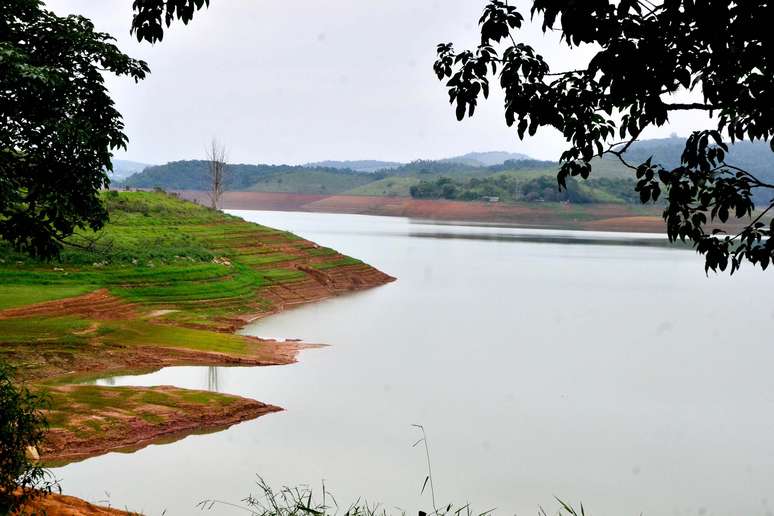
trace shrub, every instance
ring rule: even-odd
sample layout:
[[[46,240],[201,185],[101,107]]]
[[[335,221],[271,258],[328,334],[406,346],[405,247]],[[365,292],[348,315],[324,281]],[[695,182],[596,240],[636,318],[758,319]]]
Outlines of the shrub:
[[[20,506],[42,492],[50,492],[54,484],[49,481],[49,473],[42,468],[29,456],[28,447],[35,447],[43,440],[47,424],[41,409],[46,405],[43,397],[13,383],[13,369],[0,361],[0,514],[10,514]]]

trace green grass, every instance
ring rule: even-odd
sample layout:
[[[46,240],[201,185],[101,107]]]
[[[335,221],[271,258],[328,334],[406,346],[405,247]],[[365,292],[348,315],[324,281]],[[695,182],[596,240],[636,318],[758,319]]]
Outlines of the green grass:
[[[379,196],[386,196],[391,197],[395,196],[402,197],[406,197],[410,196],[410,187],[419,183],[420,178],[407,176],[392,176],[379,180],[357,187],[345,192],[348,195]]]
[[[119,416],[128,417],[138,417],[144,421],[153,425],[163,425],[167,419],[153,412],[159,407],[166,411],[201,411],[214,404],[226,406],[235,402],[237,398],[218,393],[180,389],[163,389],[124,387],[108,387],[89,385],[79,385],[48,391],[49,407],[47,417],[50,428],[66,429],[81,439],[95,437],[127,423],[119,421]]]
[[[131,320],[105,323],[99,330],[100,335],[106,343],[127,346],[152,346],[234,354],[245,354],[248,350],[246,338],[239,335],[167,325],[152,324],[145,320]]]
[[[99,232],[84,231],[68,239],[79,247],[66,246],[59,261],[55,263],[40,262],[15,252],[0,241],[0,309],[78,295],[100,288],[107,288],[111,293],[141,306],[184,309],[188,314],[175,316],[175,320],[200,324],[231,313],[243,313],[249,309],[266,305],[260,297],[261,287],[300,280],[306,275],[291,266],[290,262],[316,257],[338,255],[334,250],[317,247],[291,233],[262,226],[160,193],[152,192],[109,192],[104,196],[111,218],[109,224]]]
[[[289,192],[303,194],[317,194],[330,195],[344,192],[372,182],[374,178],[367,174],[353,174],[339,173],[323,170],[302,170],[273,175],[260,179],[250,187],[250,191],[271,192]]]
[[[71,317],[31,317],[23,318],[0,319],[0,343],[7,345],[20,344],[27,344],[31,346],[39,344],[54,344],[61,346],[80,344],[84,344],[88,341],[87,336],[77,334],[83,332],[89,328],[90,322],[85,320]]]
[[[4,285],[0,290],[0,309],[22,306],[81,295],[93,290],[93,287],[86,285]]]
[[[319,270],[325,270],[340,267],[355,265],[360,265],[364,263],[360,260],[349,257],[343,257],[343,258],[336,260],[313,265],[312,267]]]
[[[297,256],[283,253],[268,253],[270,254],[248,255],[243,255],[239,257],[239,261],[244,264],[252,266],[260,266],[293,260],[297,258]]]

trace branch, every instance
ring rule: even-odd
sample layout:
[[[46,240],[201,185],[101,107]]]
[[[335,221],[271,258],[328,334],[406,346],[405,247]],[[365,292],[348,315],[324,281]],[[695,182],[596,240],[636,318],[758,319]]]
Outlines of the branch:
[[[730,239],[730,241],[734,241],[739,237],[747,230],[752,227],[764,217],[766,213],[770,211],[774,206],[774,202],[773,202],[764,210],[753,220],[740,232]]]
[[[668,111],[685,110],[704,110],[711,111],[719,109],[718,107],[701,103],[680,103],[668,104],[664,104]]]
[[[729,165],[723,162],[723,166],[736,171],[740,172],[746,176],[754,182],[756,187],[762,187],[767,188],[774,189],[774,185],[762,182],[758,178],[754,176],[750,173],[738,167],[731,165]]]
[[[577,69],[575,70],[570,70],[562,72],[558,72],[548,73],[544,74],[544,76],[562,76],[575,73],[587,73],[589,69]]]

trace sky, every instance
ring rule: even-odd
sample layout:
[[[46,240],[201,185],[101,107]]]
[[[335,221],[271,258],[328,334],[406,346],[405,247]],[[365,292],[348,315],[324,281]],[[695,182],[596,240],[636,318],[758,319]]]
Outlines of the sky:
[[[472,151],[502,150],[523,153],[539,159],[556,160],[566,145],[557,131],[542,128],[534,137],[519,141],[515,130],[505,124],[499,88],[477,109],[475,117],[458,123],[444,87],[431,71],[438,42],[454,42],[457,49],[475,47],[478,22],[485,0],[215,0],[187,26],[175,22],[159,44],[138,43],[129,33],[132,0],[47,0],[47,6],[58,14],[80,14],[91,18],[97,29],[114,35],[123,52],[149,62],[152,74],[138,85],[127,79],[108,78],[108,87],[125,122],[130,145],[114,157],[149,163],[204,158],[206,145],[215,137],[226,146],[231,163],[303,163],[324,160],[373,159],[403,161],[449,157]],[[577,68],[586,62],[594,49],[567,50],[555,34],[544,35],[535,20],[517,34],[544,55],[554,71]],[[679,113],[670,126],[649,131],[643,137],[665,137],[674,132],[684,136],[703,122],[696,114]],[[529,2],[515,2],[523,14],[528,13]]]

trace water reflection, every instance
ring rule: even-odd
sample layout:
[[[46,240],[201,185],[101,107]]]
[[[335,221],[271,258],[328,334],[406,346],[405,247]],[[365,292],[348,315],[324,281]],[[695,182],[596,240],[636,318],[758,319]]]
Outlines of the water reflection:
[[[211,392],[220,392],[218,379],[219,373],[219,367],[209,366],[207,369],[208,373],[207,390]]]
[[[521,242],[551,244],[593,245],[655,247],[668,248],[679,250],[690,249],[689,245],[681,243],[670,243],[666,236],[640,237],[636,238],[611,234],[602,236],[587,232],[575,232],[578,234],[537,234],[513,232],[507,233],[482,233],[473,231],[469,232],[454,232],[436,231],[427,230],[421,231],[411,231],[407,236],[415,238],[451,239],[513,242]]]

